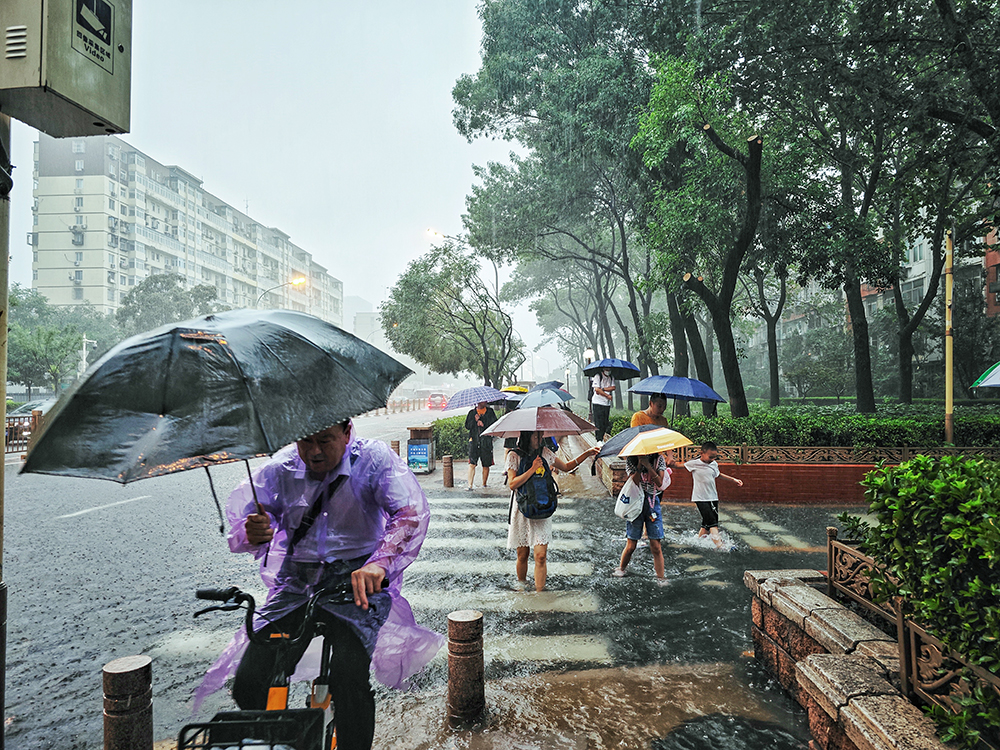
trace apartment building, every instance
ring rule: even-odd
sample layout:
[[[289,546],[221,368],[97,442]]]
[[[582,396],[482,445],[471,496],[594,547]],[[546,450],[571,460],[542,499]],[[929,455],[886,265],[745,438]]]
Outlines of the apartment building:
[[[219,300],[231,308],[284,308],[308,313],[342,327],[343,285],[305,250],[292,242],[286,232],[264,225],[204,189],[202,180],[178,166],[162,164],[114,136],[56,139],[41,134],[34,151],[33,229],[27,239],[33,250],[32,285],[54,305],[67,306],[89,303],[104,313],[114,312],[131,289],[150,275],[173,273],[181,277],[187,289],[203,283],[217,287]]]

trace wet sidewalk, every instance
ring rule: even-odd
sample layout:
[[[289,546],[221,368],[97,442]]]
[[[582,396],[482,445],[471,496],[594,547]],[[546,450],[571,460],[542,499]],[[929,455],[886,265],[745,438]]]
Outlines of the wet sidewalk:
[[[455,462],[455,488],[444,488],[441,469],[419,477],[433,508],[428,538],[417,562],[408,570],[404,590],[421,622],[442,632],[449,611],[473,608],[483,612],[488,714],[478,732],[451,732],[446,726],[446,654],[442,651],[410,693],[379,692],[379,748],[709,748],[795,748],[808,744],[803,714],[760,670],[751,656],[749,597],[741,582],[746,568],[825,568],[825,529],[844,508],[722,504],[721,525],[728,544],[724,552],[696,536],[700,515],[691,503],[664,504],[666,587],[657,586],[648,547],[637,550],[626,578],[612,578],[624,541],[624,522],[613,515],[614,501],[585,463],[572,475],[557,475],[561,495],[548,554],[549,577],[546,592],[516,591],[513,552],[505,549],[510,495],[503,483],[500,446],[488,488],[467,489],[467,462]],[[568,458],[584,450],[584,439],[574,440]]]

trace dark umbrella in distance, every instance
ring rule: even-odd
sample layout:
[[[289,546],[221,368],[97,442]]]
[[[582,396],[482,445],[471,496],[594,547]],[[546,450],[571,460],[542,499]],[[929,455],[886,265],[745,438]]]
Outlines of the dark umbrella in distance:
[[[564,385],[562,381],[553,380],[537,384],[529,389],[528,393],[535,391],[549,389],[561,389]]]
[[[613,379],[620,380],[629,380],[639,376],[639,368],[631,362],[625,360],[613,358],[605,358],[594,362],[584,367],[583,371],[585,375],[592,376],[599,374],[602,370],[609,370]]]
[[[387,403],[388,396],[411,371],[373,346],[332,325],[307,314],[290,311],[235,310],[170,325],[128,339],[110,350],[53,409],[21,472],[108,479],[122,483],[184,470],[271,454],[283,446]]]

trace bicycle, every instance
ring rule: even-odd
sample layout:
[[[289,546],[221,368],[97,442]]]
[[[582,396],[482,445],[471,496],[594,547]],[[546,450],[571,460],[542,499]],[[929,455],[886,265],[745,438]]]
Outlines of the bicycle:
[[[196,598],[223,603],[197,611],[195,617],[214,611],[231,611],[246,607],[245,628],[251,642],[278,649],[279,653],[275,675],[269,688],[265,710],[220,711],[208,722],[189,724],[183,727],[178,737],[178,750],[240,749],[247,750],[332,750],[336,747],[336,730],[328,678],[332,648],[326,636],[326,624],[315,618],[315,609],[321,600],[336,604],[354,603],[354,593],[348,582],[345,586],[323,589],[309,598],[302,623],[294,634],[254,632],[253,621],[256,605],[254,597],[234,587],[226,589],[198,589]],[[290,676],[296,665],[283,663],[286,653],[305,638],[312,639],[316,634],[323,637],[319,677],[312,682],[306,709],[288,709]]]

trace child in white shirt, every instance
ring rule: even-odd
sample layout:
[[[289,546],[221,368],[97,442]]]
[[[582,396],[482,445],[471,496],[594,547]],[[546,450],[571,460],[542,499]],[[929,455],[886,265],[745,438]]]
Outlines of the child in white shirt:
[[[733,482],[738,486],[743,486],[742,480],[721,473],[716,460],[718,456],[718,446],[713,442],[709,441],[702,444],[700,457],[686,462],[684,466],[692,475],[693,485],[691,501],[696,503],[702,518],[702,524],[697,536],[702,537],[709,535],[717,547],[721,548],[723,543],[719,535],[718,520],[718,495],[715,479],[719,477]]]

